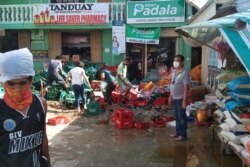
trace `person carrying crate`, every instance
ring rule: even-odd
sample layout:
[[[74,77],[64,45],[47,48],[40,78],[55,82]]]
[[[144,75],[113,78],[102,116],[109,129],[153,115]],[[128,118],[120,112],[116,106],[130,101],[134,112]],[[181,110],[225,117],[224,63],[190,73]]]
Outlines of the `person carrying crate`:
[[[106,109],[110,111],[108,112],[112,112],[112,91],[114,91],[114,90],[117,85],[116,79],[112,74],[107,68],[106,64],[101,64],[100,66],[101,76],[101,80],[105,80],[103,81],[107,82],[107,86],[106,87],[105,92],[104,94],[107,101],[108,105]]]

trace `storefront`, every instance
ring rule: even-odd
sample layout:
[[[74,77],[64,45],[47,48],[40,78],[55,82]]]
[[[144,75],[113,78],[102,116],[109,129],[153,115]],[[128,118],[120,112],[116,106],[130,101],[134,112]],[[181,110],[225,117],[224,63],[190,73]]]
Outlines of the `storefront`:
[[[206,99],[200,102],[202,104],[197,108],[201,109],[201,106],[212,104],[216,106],[216,110],[210,113],[210,114],[216,122],[216,124],[213,128],[213,133],[217,135],[223,146],[223,149],[230,150],[241,159],[243,166],[245,165],[249,166],[249,159],[250,151],[247,146],[250,141],[250,132],[248,128],[250,118],[249,113],[250,99],[249,92],[250,78],[250,63],[249,59],[250,47],[250,31],[249,27],[250,23],[250,11],[246,11],[199,23],[176,28],[176,31],[181,34],[187,43],[194,46],[203,45],[203,51],[204,53],[202,65],[202,75],[204,84],[209,85],[213,94],[206,95]],[[211,77],[211,67],[218,73],[213,73]],[[196,109],[196,117],[202,113]],[[206,118],[209,114],[208,110],[204,114]],[[210,100],[212,96],[215,100]],[[208,57],[204,56],[208,53]],[[242,128],[237,128],[242,125]]]
[[[123,59],[123,55],[115,56],[112,52],[112,22],[118,20],[118,16],[123,15],[125,7],[125,3],[91,3],[79,1],[54,1],[50,3],[42,2],[44,3],[33,5],[30,1],[24,0],[21,1],[22,5],[16,11],[16,4],[8,4],[0,5],[0,10],[9,13],[9,17],[5,14],[0,15],[0,20],[3,20],[2,27],[5,31],[4,37],[0,37],[0,48],[2,52],[25,47],[29,48],[34,53],[34,60],[40,62],[47,61],[59,55],[70,55],[71,57],[75,54],[80,55],[82,61],[100,62],[104,62],[110,65],[117,64]],[[119,17],[120,22],[124,23],[124,17]],[[8,45],[5,41],[8,41]]]
[[[127,55],[133,60],[132,62],[131,69],[139,69],[135,71],[131,71],[131,74],[135,74],[130,77],[131,80],[135,79],[139,79],[143,76],[145,76],[146,72],[150,72],[152,70],[158,69],[159,66],[165,65],[169,68],[171,68],[173,60],[173,58],[176,53],[177,45],[176,47],[177,37],[175,36],[169,36],[171,35],[164,36],[164,34],[158,34],[162,36],[158,38],[158,44],[151,44],[131,43],[127,42],[126,46],[127,50]]]
[[[248,22],[247,18],[249,17],[249,12],[238,13],[220,18],[208,21],[187,26],[179,27],[175,30],[180,34],[184,36],[183,37],[188,44],[194,46],[199,46],[203,45],[203,58],[202,65],[204,72],[202,77],[203,79],[203,83],[207,85],[208,77],[208,66],[216,66],[220,69],[225,68],[226,56],[228,53],[228,49],[230,45],[235,55],[238,59],[243,65],[248,73],[249,75],[249,69],[250,65],[247,57],[245,53],[249,53],[249,29]],[[223,46],[220,47],[216,46],[218,42]],[[236,63],[231,57],[228,62],[232,61]],[[225,41],[228,47],[224,45]],[[200,33],[194,33],[198,31]]]
[[[137,2],[128,2],[127,7],[127,16],[126,39],[126,50],[127,56],[131,58],[133,62],[129,71],[131,74],[131,79],[139,79],[144,76],[149,72],[156,69],[160,66],[165,65],[169,68],[171,68],[173,60],[175,54],[184,54],[187,60],[186,64],[189,69],[190,67],[190,54],[191,50],[182,40],[177,33],[173,32],[175,27],[180,24],[185,25],[184,21],[185,19],[185,1],[180,0],[178,1],[144,1],[139,3]]]

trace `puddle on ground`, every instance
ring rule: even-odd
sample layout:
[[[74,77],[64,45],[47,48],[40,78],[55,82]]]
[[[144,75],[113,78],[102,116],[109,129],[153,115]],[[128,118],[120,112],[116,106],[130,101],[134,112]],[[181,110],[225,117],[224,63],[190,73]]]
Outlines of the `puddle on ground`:
[[[223,155],[223,151],[219,148],[221,148],[219,142],[207,143],[206,144],[207,140],[204,141],[204,143],[195,143],[194,141],[190,142],[189,141],[179,142],[171,142],[166,140],[165,142],[161,142],[158,147],[154,150],[152,152],[147,158],[149,162],[170,164],[174,167],[238,167],[241,163],[239,158],[234,155]]]

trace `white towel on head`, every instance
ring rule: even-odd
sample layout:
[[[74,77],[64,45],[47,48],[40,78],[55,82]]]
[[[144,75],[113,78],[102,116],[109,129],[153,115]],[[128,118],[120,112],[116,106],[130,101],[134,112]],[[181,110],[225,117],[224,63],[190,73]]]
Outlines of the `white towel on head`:
[[[24,49],[15,50],[3,53],[0,53],[0,82],[5,82],[9,80],[17,79],[28,76],[33,76],[35,75],[33,61],[33,56],[31,52],[26,48],[22,48]]]

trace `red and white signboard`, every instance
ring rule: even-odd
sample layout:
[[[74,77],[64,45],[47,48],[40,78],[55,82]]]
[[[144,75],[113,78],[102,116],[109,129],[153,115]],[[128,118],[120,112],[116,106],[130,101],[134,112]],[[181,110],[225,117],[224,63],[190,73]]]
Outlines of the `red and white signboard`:
[[[75,3],[71,4],[67,3],[60,3],[56,4],[38,4],[34,5],[34,24],[88,24],[108,24],[109,22],[109,4],[107,3]]]

